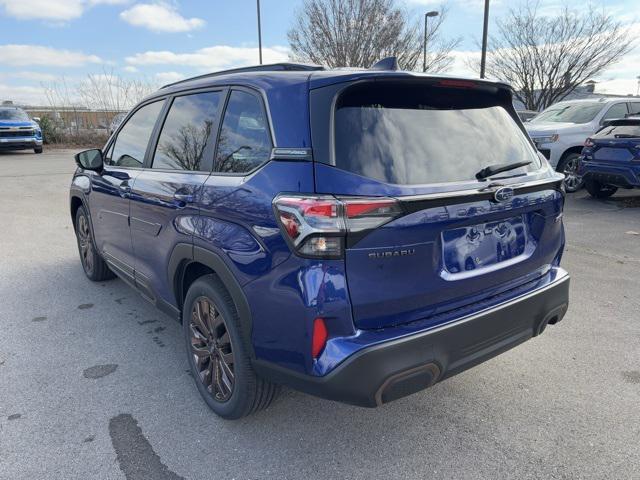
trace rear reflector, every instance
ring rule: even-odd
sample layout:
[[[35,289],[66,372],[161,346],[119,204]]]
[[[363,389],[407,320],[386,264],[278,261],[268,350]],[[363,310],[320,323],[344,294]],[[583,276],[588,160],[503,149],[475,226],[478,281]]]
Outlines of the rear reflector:
[[[312,349],[312,356],[314,359],[318,358],[320,354],[323,350],[327,342],[328,334],[324,320],[321,318],[315,318],[313,326]]]

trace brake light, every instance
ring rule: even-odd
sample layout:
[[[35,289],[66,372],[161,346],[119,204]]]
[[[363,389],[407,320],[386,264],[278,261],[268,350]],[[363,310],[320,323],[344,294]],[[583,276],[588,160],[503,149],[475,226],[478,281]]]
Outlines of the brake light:
[[[591,138],[587,138],[585,141],[584,146],[589,148],[594,146],[595,144]]]
[[[326,326],[324,320],[321,318],[316,318],[313,323],[312,346],[312,350],[311,352],[314,359],[318,358],[325,346],[328,338],[328,334]]]
[[[463,80],[449,79],[440,80],[436,85],[444,87],[465,88],[476,88],[477,84],[472,81]]]
[[[275,213],[285,237],[296,253],[306,257],[323,258],[340,258],[343,254],[345,237],[350,233],[362,232],[378,227],[399,216],[402,212],[398,201],[390,198],[337,197],[321,195],[282,195],[273,201]]]

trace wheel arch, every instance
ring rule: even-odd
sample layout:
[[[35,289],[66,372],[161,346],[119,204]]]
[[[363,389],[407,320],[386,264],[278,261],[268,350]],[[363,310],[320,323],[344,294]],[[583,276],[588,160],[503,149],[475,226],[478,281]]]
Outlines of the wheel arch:
[[[70,209],[71,217],[74,228],[75,228],[76,216],[77,212],[80,207],[84,205],[84,202],[82,198],[78,195],[73,195],[71,196],[70,201]]]
[[[170,258],[168,275],[174,294],[178,308],[182,313],[184,300],[189,287],[192,283],[203,275],[212,274],[216,275],[226,289],[233,301],[236,309],[244,337],[251,343],[252,323],[251,311],[243,290],[230,269],[219,255],[206,249],[188,244],[178,244],[174,249]],[[252,345],[248,345],[251,358],[255,358]]]
[[[556,168],[558,169],[566,158],[569,155],[573,153],[581,154],[583,148],[582,144],[578,146],[574,146],[567,149],[563,152]]]

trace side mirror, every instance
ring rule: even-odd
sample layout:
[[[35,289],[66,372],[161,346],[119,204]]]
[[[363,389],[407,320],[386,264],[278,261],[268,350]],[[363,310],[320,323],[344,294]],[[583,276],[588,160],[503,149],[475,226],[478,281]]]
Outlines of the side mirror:
[[[77,165],[81,168],[86,170],[90,170],[99,172],[102,171],[104,164],[103,159],[103,155],[100,149],[89,149],[81,152],[75,155],[75,161]]]
[[[31,119],[37,123],[40,123],[41,119],[40,117],[34,117]]]

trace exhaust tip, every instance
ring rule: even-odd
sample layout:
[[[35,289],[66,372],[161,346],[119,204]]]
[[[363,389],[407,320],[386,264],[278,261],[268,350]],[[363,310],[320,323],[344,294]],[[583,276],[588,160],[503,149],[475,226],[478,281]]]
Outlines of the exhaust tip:
[[[391,376],[380,386],[375,395],[375,401],[378,406],[412,394],[425,389],[431,386],[437,382],[441,374],[441,370],[439,366],[434,363],[429,363],[400,372]]]

